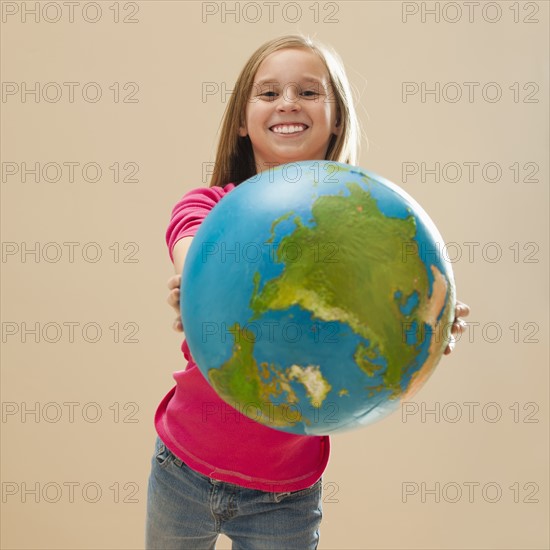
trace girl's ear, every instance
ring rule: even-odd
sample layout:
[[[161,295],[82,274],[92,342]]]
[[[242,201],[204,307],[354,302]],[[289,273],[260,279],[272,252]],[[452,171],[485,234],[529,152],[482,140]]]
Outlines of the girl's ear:
[[[246,127],[242,126],[240,126],[239,129],[239,136],[242,137],[246,137],[248,134]]]
[[[341,121],[339,117],[337,117],[334,125],[332,133],[336,135],[340,135],[341,134],[342,128]]]

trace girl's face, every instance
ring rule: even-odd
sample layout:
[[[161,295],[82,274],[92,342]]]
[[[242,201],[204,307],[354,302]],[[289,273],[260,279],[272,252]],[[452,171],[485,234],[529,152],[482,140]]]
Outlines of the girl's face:
[[[266,170],[271,166],[303,160],[324,160],[332,134],[340,133],[340,126],[336,126],[336,113],[337,107],[334,92],[331,88],[329,75],[322,61],[314,52],[304,49],[283,49],[270,54],[260,65],[254,78],[254,83],[245,114],[245,125],[239,129],[240,136],[249,135],[252,144],[257,172]]]

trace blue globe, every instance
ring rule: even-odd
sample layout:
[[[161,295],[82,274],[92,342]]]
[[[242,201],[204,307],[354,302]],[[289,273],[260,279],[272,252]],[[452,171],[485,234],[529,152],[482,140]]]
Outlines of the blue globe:
[[[421,387],[434,370],[447,345],[454,316],[455,288],[451,265],[441,253],[443,238],[424,210],[402,189],[382,177],[358,167],[329,161],[304,161],[286,164],[251,177],[222,198],[199,227],[186,258],[181,281],[181,315],[189,348],[198,367],[221,399],[245,415],[271,428],[301,435],[325,435],[358,428],[387,416]]]

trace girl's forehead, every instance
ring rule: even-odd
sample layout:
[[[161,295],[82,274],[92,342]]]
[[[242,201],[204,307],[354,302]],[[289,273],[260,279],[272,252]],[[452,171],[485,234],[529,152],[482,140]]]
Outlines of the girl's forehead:
[[[305,79],[316,80],[320,82],[328,82],[330,79],[326,66],[316,53],[310,50],[287,48],[270,53],[262,62],[259,66],[254,77],[254,81],[271,82],[275,82],[287,77],[293,79],[299,77]]]

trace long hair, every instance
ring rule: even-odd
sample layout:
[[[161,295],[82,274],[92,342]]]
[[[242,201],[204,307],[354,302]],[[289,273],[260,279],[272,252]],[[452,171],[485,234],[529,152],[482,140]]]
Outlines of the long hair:
[[[326,67],[329,75],[331,88],[334,92],[337,116],[340,120],[341,130],[338,135],[333,135],[329,143],[325,159],[355,165],[359,153],[361,131],[353,100],[351,88],[341,59],[338,54],[321,43],[301,35],[285,35],[266,42],[255,51],[244,66],[236,82],[223,117],[213,173],[210,185],[223,187],[228,183],[239,184],[257,173],[252,146],[249,136],[241,137],[238,129],[245,124],[246,107],[254,84],[254,78],[259,67],[266,57],[272,53],[282,49],[293,48],[309,49],[318,55]]]

